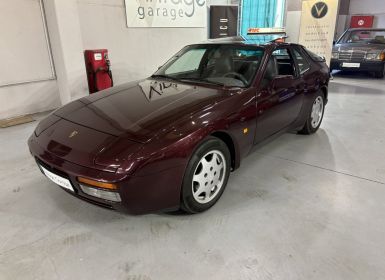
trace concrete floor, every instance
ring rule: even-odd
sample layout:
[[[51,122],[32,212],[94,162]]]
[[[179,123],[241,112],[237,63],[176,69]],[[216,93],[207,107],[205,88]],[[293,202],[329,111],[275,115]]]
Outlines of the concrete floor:
[[[226,191],[216,206],[206,213],[190,216],[183,215],[155,214],[140,216],[128,216],[88,204],[69,195],[43,177],[27,151],[26,140],[37,123],[27,124],[0,130],[0,179],[1,183],[0,202],[0,279],[123,279],[127,280],[214,279],[323,279],[385,279],[385,81],[358,75],[336,75],[330,86],[330,99],[322,127],[317,134],[310,136],[287,134],[265,146],[244,160],[240,169],[232,173]]]

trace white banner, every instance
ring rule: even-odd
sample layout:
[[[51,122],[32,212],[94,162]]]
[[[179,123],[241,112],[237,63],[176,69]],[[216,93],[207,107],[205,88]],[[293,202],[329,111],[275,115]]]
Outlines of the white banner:
[[[127,27],[207,27],[207,11],[206,0],[125,0]]]
[[[300,29],[299,43],[303,45],[310,50],[315,53],[326,58],[326,61],[329,66],[331,56],[334,36],[339,4],[339,0],[303,0],[302,3],[301,24]]]

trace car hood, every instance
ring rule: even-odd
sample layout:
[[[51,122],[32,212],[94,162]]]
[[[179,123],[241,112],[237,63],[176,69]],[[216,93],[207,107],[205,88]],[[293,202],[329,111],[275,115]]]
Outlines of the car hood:
[[[84,166],[112,172],[116,171],[121,164],[126,164],[130,157],[144,145],[157,135],[170,131],[178,121],[182,122],[201,110],[227,97],[226,90],[220,87],[214,88],[172,82],[165,80],[146,79],[112,88],[80,99],[63,106],[45,119],[41,121],[35,131],[40,146],[46,151],[64,160]]]
[[[143,143],[150,141],[153,137],[162,131],[168,130],[175,122],[192,114],[226,97],[225,90],[219,86],[215,88],[168,81],[148,78],[144,80],[123,85],[82,98],[69,104],[54,112],[55,115],[73,123],[101,132],[114,136],[131,140],[136,142]]]
[[[64,119],[55,119],[55,116],[51,115],[46,118],[47,121],[40,122],[35,132],[38,139],[37,143],[44,151],[49,152],[40,154],[44,159],[48,153],[66,161],[74,163],[82,166],[111,172],[115,172],[118,167],[128,159],[128,156],[141,148],[142,144],[95,130],[69,121]],[[46,126],[52,123],[48,128]]]
[[[337,44],[333,47],[333,51],[352,51],[350,50],[358,51],[371,52],[375,52],[385,50],[385,44],[377,44],[357,43],[347,43],[345,44]]]

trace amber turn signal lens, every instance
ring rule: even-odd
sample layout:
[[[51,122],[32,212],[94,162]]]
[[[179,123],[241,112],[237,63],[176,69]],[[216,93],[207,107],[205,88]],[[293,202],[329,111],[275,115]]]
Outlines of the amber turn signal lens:
[[[87,184],[87,185],[96,187],[106,189],[113,190],[117,190],[117,185],[115,184],[102,182],[89,179],[81,177],[77,177],[78,181],[81,183]]]
[[[382,52],[380,55],[380,59],[381,61],[385,61],[385,52]]]

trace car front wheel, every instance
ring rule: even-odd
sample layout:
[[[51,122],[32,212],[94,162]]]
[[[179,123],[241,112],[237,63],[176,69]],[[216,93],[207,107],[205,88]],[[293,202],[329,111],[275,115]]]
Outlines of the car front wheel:
[[[324,94],[320,91],[318,91],[313,101],[310,113],[308,117],[304,126],[301,131],[298,132],[301,134],[311,134],[316,132],[320,126],[323,119],[325,106],[325,99]]]
[[[226,187],[230,171],[230,167],[231,158],[229,150],[226,144],[216,137],[210,137],[198,147],[192,156],[188,164],[183,181],[181,199],[181,208],[188,213],[196,213],[204,211],[213,206],[218,200]]]

